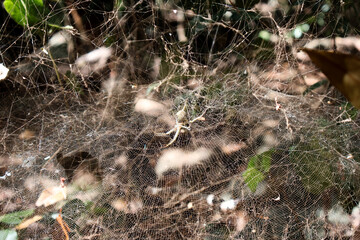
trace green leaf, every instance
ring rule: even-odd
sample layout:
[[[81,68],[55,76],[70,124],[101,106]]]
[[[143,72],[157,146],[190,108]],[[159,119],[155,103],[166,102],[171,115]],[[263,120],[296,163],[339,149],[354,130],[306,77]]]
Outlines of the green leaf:
[[[30,26],[31,26],[41,21],[45,9],[42,0],[5,0],[3,4],[5,9],[8,13],[12,19],[13,19],[20,25],[24,27],[29,25]]]
[[[25,218],[33,214],[34,210],[35,209],[29,209],[27,210],[19,211],[7,214],[0,216],[0,222],[2,222],[8,224],[18,224]]]
[[[271,164],[271,160],[274,149],[270,149],[270,150],[254,156],[250,158],[247,168],[244,172],[243,174],[244,180],[245,182],[252,192],[255,192],[257,187],[259,183],[265,179],[265,174],[270,170]]]
[[[271,149],[258,155],[256,155],[250,158],[248,165],[248,168],[254,168],[264,173],[266,173],[269,171],[271,164],[271,158],[274,151],[274,149]]]
[[[274,149],[272,149],[270,150],[265,152],[260,155],[261,161],[261,168],[262,172],[266,173],[269,172],[271,165],[272,154],[274,153]]]
[[[248,169],[244,171],[243,175],[245,183],[246,183],[249,188],[252,192],[255,192],[257,187],[259,183],[263,181],[265,178],[264,174],[256,169],[251,167],[249,168],[248,166]]]
[[[8,229],[4,230],[0,230],[0,240],[17,240],[18,238],[17,232],[15,230],[11,229]]]

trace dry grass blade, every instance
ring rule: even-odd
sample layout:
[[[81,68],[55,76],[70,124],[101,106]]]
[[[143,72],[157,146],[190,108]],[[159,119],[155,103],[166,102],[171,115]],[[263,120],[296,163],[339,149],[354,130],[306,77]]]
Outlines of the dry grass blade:
[[[14,228],[18,230],[19,230],[27,228],[28,226],[42,219],[43,217],[39,215],[35,215],[35,216],[29,219],[27,219],[23,221],[18,225]]]

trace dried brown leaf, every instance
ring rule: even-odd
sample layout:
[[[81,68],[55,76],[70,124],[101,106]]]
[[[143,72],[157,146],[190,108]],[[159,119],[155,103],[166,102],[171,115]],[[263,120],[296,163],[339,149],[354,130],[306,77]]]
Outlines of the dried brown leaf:
[[[339,53],[328,51],[309,49],[301,49],[307,53],[314,64],[326,75],[329,80],[356,108],[360,109],[360,58],[356,56],[348,54]]]
[[[46,207],[56,203],[62,200],[66,199],[66,188],[64,184],[64,179],[62,177],[60,186],[47,188],[48,189],[43,190],[35,204],[37,207],[41,206],[45,206]]]

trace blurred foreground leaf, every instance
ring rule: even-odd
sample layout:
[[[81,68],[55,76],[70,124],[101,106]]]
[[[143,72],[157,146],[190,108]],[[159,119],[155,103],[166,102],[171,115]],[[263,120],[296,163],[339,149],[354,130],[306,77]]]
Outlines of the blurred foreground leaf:
[[[5,229],[7,230],[0,230],[0,240],[15,240],[19,239],[17,237],[17,232],[15,230],[9,229]]]
[[[306,49],[301,49],[307,53],[314,64],[326,75],[329,80],[356,108],[360,109],[360,58],[356,56],[352,55],[327,51],[320,50]]]
[[[7,214],[0,216],[0,222],[2,222],[8,224],[18,224],[25,218],[33,214],[34,210],[35,209],[29,209],[27,210],[19,211]]]
[[[29,25],[31,26],[41,21],[45,8],[42,0],[5,0],[3,4],[5,9],[9,14],[11,18],[15,20],[18,24],[24,27]]]

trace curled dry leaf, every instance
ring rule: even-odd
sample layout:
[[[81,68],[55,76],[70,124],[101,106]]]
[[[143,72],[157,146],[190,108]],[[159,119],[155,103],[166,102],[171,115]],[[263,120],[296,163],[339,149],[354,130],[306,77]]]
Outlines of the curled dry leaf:
[[[47,189],[44,190],[40,195],[38,199],[35,204],[37,207],[44,206],[46,207],[56,203],[62,200],[66,199],[66,187],[64,183],[65,179],[61,177],[61,181],[60,186],[55,187],[51,187]]]
[[[326,76],[329,80],[356,108],[360,109],[360,58],[354,55],[340,53],[328,51],[309,49],[301,49],[308,54],[311,60]]]
[[[21,133],[20,132],[19,139],[24,140],[29,140],[35,137],[35,132],[34,132],[30,130],[27,129],[25,130]]]

